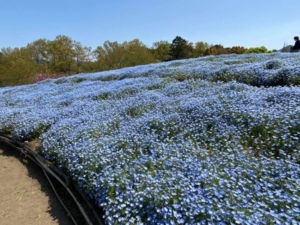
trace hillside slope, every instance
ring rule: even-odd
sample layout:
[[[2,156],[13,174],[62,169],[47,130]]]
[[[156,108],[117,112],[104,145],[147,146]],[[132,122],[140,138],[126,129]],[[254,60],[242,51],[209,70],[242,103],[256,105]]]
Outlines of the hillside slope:
[[[17,139],[22,141],[39,138],[43,146],[42,154],[73,178],[86,193],[105,209],[105,220],[107,224],[204,224],[208,223],[221,224],[278,224],[289,223],[296,224],[300,222],[300,193],[299,189],[300,173],[299,141],[300,137],[300,54],[273,53],[268,54],[230,55],[214,56],[149,65],[91,74],[85,74],[53,80],[48,80],[32,85],[0,88],[0,131],[9,132]]]

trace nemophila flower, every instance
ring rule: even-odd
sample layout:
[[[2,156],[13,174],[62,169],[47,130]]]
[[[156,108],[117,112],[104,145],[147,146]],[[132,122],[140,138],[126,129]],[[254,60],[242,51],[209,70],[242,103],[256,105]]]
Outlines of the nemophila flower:
[[[270,54],[232,55],[200,58],[141,66],[92,74],[86,74],[52,80],[45,80],[39,83],[26,86],[0,88],[0,131],[12,132],[16,139],[23,140],[39,138],[43,145],[42,154],[71,176],[78,184],[105,212],[104,219],[107,224],[268,224],[299,223],[300,219],[298,215],[300,202],[299,188],[300,180],[299,128],[300,110],[299,67],[300,55],[276,53]]]

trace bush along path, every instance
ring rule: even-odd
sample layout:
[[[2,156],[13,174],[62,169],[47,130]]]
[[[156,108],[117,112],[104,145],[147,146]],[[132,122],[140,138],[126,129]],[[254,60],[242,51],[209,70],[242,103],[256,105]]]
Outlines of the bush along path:
[[[60,210],[60,216],[62,219],[61,223],[66,224],[73,224],[102,225],[102,222],[94,207],[89,201],[88,197],[79,190],[77,186],[73,184],[69,177],[68,177],[47,161],[37,153],[40,146],[38,142],[26,142],[25,144],[14,140],[8,136],[0,133],[0,144],[2,153],[8,155],[19,153],[19,157],[24,159],[26,158],[28,163],[35,164],[37,172],[44,177],[43,181],[45,182],[49,189],[51,186],[53,194],[52,197],[57,199],[54,211]],[[8,193],[9,193],[11,189],[15,189],[17,185],[22,192],[27,191],[22,188],[23,183],[19,184],[20,180],[10,180],[14,183],[15,187],[8,187],[7,185],[2,189]],[[12,172],[11,170],[4,172],[2,177],[6,176],[8,180]],[[15,216],[13,212],[8,213],[13,213],[6,223],[11,223],[11,220],[16,220]],[[39,196],[34,196],[34,191],[29,201],[31,201],[35,198],[39,200]],[[29,220],[31,219],[33,215],[28,216],[30,217],[23,219],[30,221],[30,225],[35,222]],[[23,208],[27,206],[25,204],[19,211],[27,211]],[[48,222],[43,221],[39,223],[45,224]],[[36,205],[39,209],[42,206]],[[14,165],[6,164],[10,167]],[[22,196],[18,201],[22,201]],[[4,203],[2,207],[7,207]],[[51,224],[57,222],[53,220]],[[38,216],[40,218],[41,210]],[[3,167],[7,169],[7,166]],[[36,202],[42,202],[41,200]],[[5,218],[5,212],[3,216]]]

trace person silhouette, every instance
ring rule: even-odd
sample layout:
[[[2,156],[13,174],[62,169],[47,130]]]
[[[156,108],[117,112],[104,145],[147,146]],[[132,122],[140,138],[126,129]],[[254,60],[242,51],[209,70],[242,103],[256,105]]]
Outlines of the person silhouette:
[[[294,37],[295,43],[295,45],[291,48],[291,52],[296,52],[300,51],[300,44],[299,37],[297,36]]]

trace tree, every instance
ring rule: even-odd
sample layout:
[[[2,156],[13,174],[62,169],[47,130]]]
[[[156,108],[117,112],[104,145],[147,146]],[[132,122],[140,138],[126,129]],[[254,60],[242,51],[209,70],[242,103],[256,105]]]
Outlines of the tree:
[[[75,63],[72,64],[72,72],[78,73],[82,72],[82,66],[86,63],[88,63],[90,59],[89,58],[88,54],[91,52],[91,48],[89,47],[83,47],[80,42],[74,41],[73,42],[74,59]]]
[[[231,52],[229,53],[241,54],[245,53],[245,52],[247,49],[243,47],[239,46],[234,46],[232,47],[231,47],[229,51]]]
[[[256,47],[250,48],[244,52],[245,54],[254,53],[268,53],[268,49],[264,46],[260,46],[262,47]]]
[[[193,58],[194,52],[194,43],[193,42],[189,42],[187,45],[188,57],[186,58]]]
[[[0,66],[2,63],[3,57],[3,53],[1,51],[0,53]]]
[[[162,62],[166,61],[170,59],[170,48],[171,44],[167,41],[157,41],[159,42],[154,42],[152,46],[151,51],[153,55],[153,56],[157,62]]]
[[[102,70],[116,69],[126,67],[156,62],[150,50],[138,39],[135,39],[127,43],[126,41],[121,44],[117,42],[113,42],[107,41],[104,42],[103,46],[98,46],[96,50],[95,49],[95,53],[97,60],[98,67]]]
[[[31,55],[32,59],[36,66],[38,72],[41,73],[47,73],[48,71],[48,62],[49,58],[47,50],[48,46],[48,41],[45,39],[39,39],[27,45],[27,49],[28,49]]]
[[[45,39],[39,39],[27,45],[27,47],[30,52],[32,56],[33,61],[38,64],[41,64],[47,61],[47,47],[48,41]]]
[[[58,35],[55,40],[49,42],[47,49],[49,63],[50,69],[51,67],[52,72],[56,72],[60,73],[71,74],[72,70],[76,67],[76,60],[75,62],[76,53],[74,47],[74,43],[72,39],[68,37],[63,35]]]
[[[34,76],[36,72],[36,69],[33,61],[32,60],[30,52],[27,48],[3,48],[2,51],[1,61],[0,74],[0,86],[15,85],[26,84],[30,83]]]
[[[97,60],[98,68],[101,70],[117,69],[125,66],[125,51],[124,47],[117,42],[105,41],[103,45],[104,46],[98,46],[95,51],[95,53]]]
[[[83,48],[85,55],[85,62],[80,65],[80,70],[82,70],[82,72],[95,72],[100,70],[98,69],[97,68],[97,64],[96,59],[97,61],[95,51],[93,51],[91,47],[84,46],[86,47]]]
[[[220,44],[215,45],[213,46],[215,47],[217,51],[216,55],[227,54],[229,54],[230,53],[228,48],[224,48],[224,46]]]
[[[203,54],[204,56],[211,55],[217,55],[217,49],[213,46],[205,50]]]
[[[122,45],[125,50],[125,66],[131,66],[147,64],[155,62],[155,60],[150,50],[138,39],[135,39],[129,42],[124,42]]]
[[[182,59],[188,58],[189,54],[189,49],[187,41],[179,36],[176,36],[172,43],[170,47],[170,54],[171,60]]]
[[[209,48],[211,46],[208,43],[204,42],[196,42],[194,46],[193,57],[199,57],[204,55],[205,50]]]
[[[279,51],[284,52],[290,52],[292,47],[294,46],[290,45],[286,44],[288,43],[284,43],[283,48]]]

